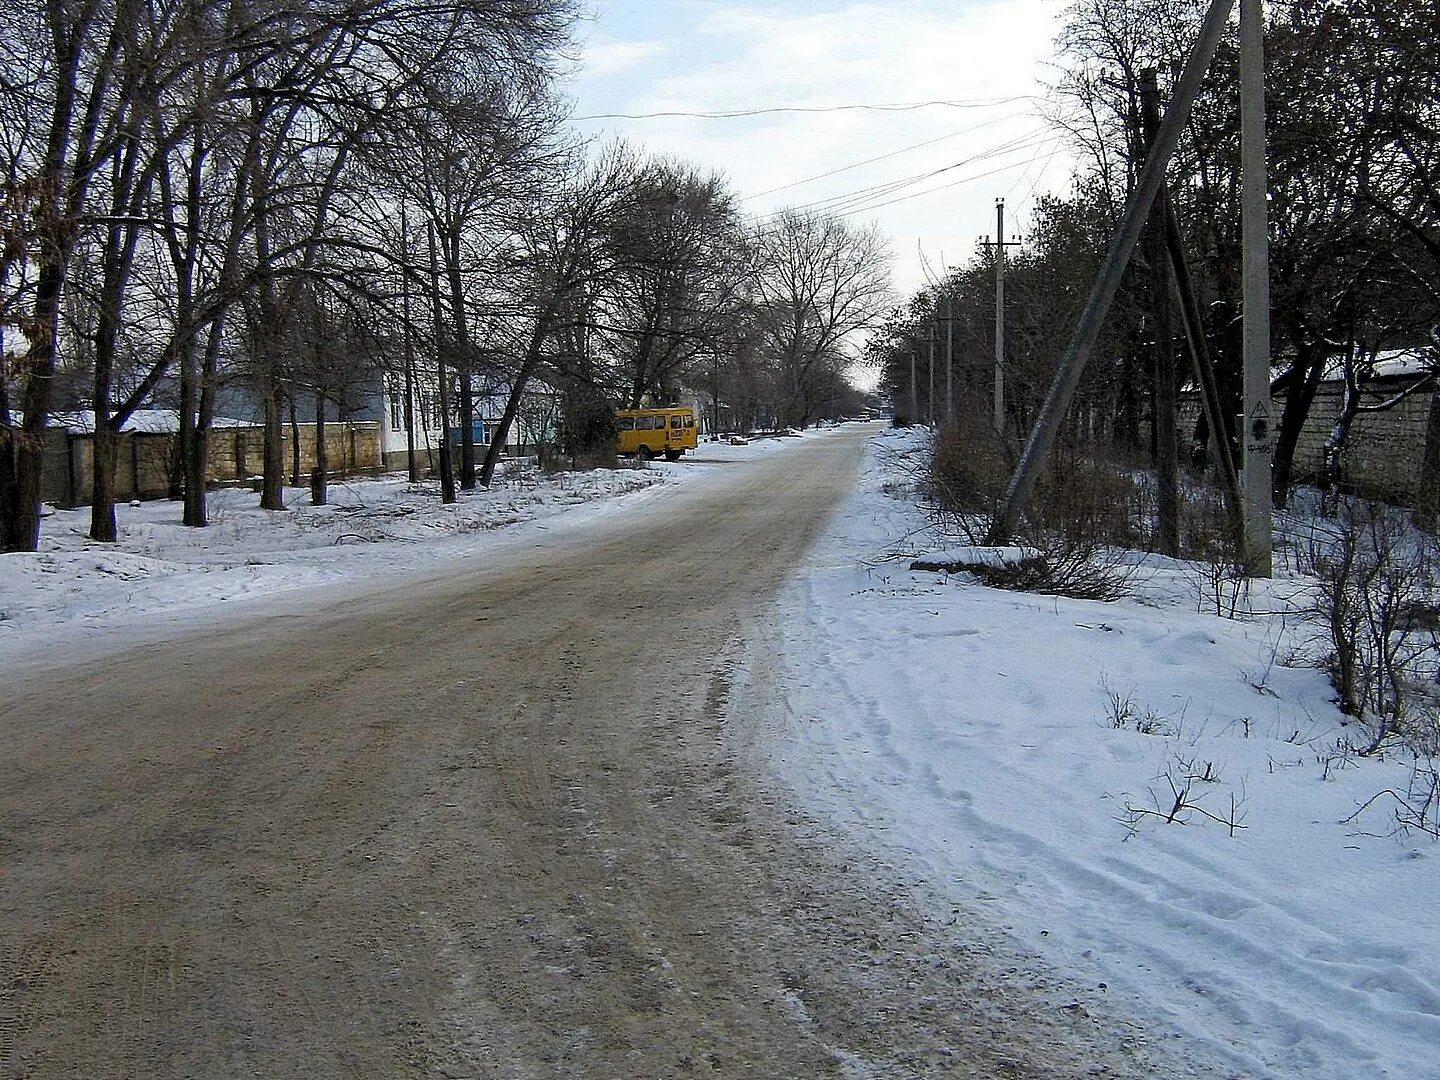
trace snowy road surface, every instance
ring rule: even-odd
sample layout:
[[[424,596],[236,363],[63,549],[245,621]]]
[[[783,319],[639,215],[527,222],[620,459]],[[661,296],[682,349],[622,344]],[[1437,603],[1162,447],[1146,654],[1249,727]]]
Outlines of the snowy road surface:
[[[172,624],[87,659],[84,640],[0,673],[0,1075],[7,1077],[794,1077],[1191,1076],[1147,1044],[1144,1030],[1012,952],[1001,934],[916,902],[907,880],[797,808],[766,770],[782,686],[771,600],[853,484],[866,430],[857,426],[733,468],[726,477],[598,519],[587,531],[535,537],[496,556],[369,587],[334,589],[205,627]]]

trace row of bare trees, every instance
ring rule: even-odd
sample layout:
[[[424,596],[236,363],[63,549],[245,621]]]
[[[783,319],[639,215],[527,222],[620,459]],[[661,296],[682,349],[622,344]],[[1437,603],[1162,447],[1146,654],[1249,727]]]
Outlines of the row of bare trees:
[[[286,389],[306,373],[321,400],[336,377],[335,350],[295,349],[299,321],[310,320],[312,341],[366,321],[365,307],[384,298],[393,256],[384,243],[388,211],[384,180],[404,175],[420,153],[412,134],[452,111],[449,95],[487,102],[498,134],[519,125],[525,150],[494,137],[494,167],[523,175],[514,162],[553,131],[558,113],[546,96],[571,17],[564,0],[519,3],[356,0],[311,5],[293,0],[212,0],[142,4],[129,0],[13,1],[0,5],[6,235],[4,368],[0,373],[0,548],[35,548],[44,433],[65,370],[87,371],[95,450],[91,536],[115,540],[113,484],[116,437],[127,419],[165,384],[175,385],[187,524],[204,525],[206,440],[222,364],[242,365],[266,418],[264,505],[281,507],[281,418]]]
[[[575,13],[569,0],[152,0],[0,0],[0,335],[0,550],[33,550],[38,542],[45,431],[56,410],[94,410],[93,539],[115,540],[114,481],[118,434],[138,409],[160,403],[176,407],[184,523],[205,525],[208,437],[225,386],[241,387],[264,420],[262,506],[284,509],[283,427],[303,406],[319,437],[315,498],[324,501],[323,425],[383,380],[403,396],[408,429],[439,427],[442,495],[489,483],[530,381],[540,376],[567,395],[616,405],[673,399],[683,386],[707,391],[742,423],[804,424],[854,405],[844,373],[854,335],[883,311],[889,259],[875,232],[793,213],[760,222],[743,216],[725,177],[619,145],[583,148],[567,136],[557,89]],[[474,434],[482,396],[503,394],[501,423],[481,458]]]
[[[1376,359],[1393,347],[1440,357],[1435,336],[1440,322],[1440,70],[1432,61],[1440,42],[1440,15],[1434,5],[1415,0],[1273,0],[1267,5],[1266,50],[1274,389],[1283,402],[1275,446],[1274,498],[1283,505],[1293,485],[1295,450],[1323,379],[1340,379],[1345,389],[1321,481],[1334,481],[1351,423],[1362,410],[1390,407],[1435,383],[1436,361],[1379,401],[1364,392],[1382,374]],[[1007,436],[1013,444],[1027,432],[1142,161],[1143,69],[1158,69],[1162,82],[1180,69],[1207,4],[1199,0],[1075,0],[1058,44],[1061,76],[1055,121],[1067,132],[1080,164],[1068,195],[1038,200],[1026,245],[1011,257],[1007,280]],[[1168,182],[1228,422],[1240,411],[1240,246],[1237,41],[1223,43],[1169,173]],[[1156,405],[1157,320],[1151,282],[1164,279],[1141,251],[1114,308],[1073,410],[1070,437],[1125,454],[1144,453]],[[887,385],[902,405],[909,399],[909,356],[918,354],[924,374],[931,334],[951,335],[958,362],[955,392],[970,412],[988,414],[993,363],[993,274],[987,253],[912,300],[875,343]],[[1436,395],[1429,441],[1440,471],[1440,400]],[[1198,460],[1210,435],[1202,420],[1191,441]],[[1173,349],[1185,355],[1177,319]],[[1193,378],[1182,362],[1177,379]],[[1439,470],[1427,484],[1440,489]]]

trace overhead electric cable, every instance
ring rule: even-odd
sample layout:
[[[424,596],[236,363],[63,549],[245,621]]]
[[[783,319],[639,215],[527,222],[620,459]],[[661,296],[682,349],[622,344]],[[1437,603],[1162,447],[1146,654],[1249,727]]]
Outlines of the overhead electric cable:
[[[822,173],[807,177],[763,191],[742,197],[741,201],[748,201],[815,181],[833,176],[915,150],[929,146],[1009,120],[1025,117],[1034,114],[1023,112],[1010,114],[964,128],[957,129],[945,135],[907,146]]]
[[[851,204],[864,203],[891,195],[936,176],[1011,153],[1030,150],[1048,140],[1041,132],[1030,132],[969,157],[940,168],[793,206],[783,208],[766,216],[772,218],[786,212],[799,212],[844,213],[849,211]]]
[[[877,209],[942,191],[1003,172],[1007,169],[1015,167],[1013,163],[991,169],[922,191],[879,202],[872,203],[853,208],[830,212],[840,217],[847,217]]]
[[[937,100],[897,103],[855,103],[825,106],[782,106],[729,110],[704,111],[668,110],[643,113],[603,113],[572,117],[575,122],[606,119],[644,119],[667,118],[727,119],[786,113],[825,113],[849,111],[906,112],[932,107],[944,107],[964,109],[994,107],[1019,101],[1037,100],[1036,95],[1018,95],[1006,98],[962,100]]]

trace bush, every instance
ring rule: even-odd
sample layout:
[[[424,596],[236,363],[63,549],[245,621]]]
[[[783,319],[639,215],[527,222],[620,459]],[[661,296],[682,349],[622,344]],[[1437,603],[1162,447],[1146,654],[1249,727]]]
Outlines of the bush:
[[[592,468],[615,467],[617,460],[616,448],[618,429],[614,409],[608,400],[594,387],[581,383],[572,383],[565,388],[561,404],[560,443],[562,451],[574,468]]]
[[[1317,579],[1313,609],[1324,627],[1328,649],[1326,661],[1341,709],[1361,722],[1368,734],[1362,753],[1373,753],[1394,737],[1421,753],[1435,754],[1440,738],[1440,589],[1436,576],[1440,569],[1434,539],[1413,528],[1402,512],[1382,504],[1356,501],[1342,504],[1336,517],[1318,524],[1302,552],[1302,567]]]
[[[1104,460],[1063,450],[1052,458],[1052,468],[1040,478],[1015,537],[1016,542],[1040,552],[1041,558],[985,572],[986,583],[1007,589],[1107,600],[1122,595],[1135,568],[1124,549],[1138,546],[1144,512],[1145,489],[1126,471]],[[1015,455],[987,424],[971,420],[945,426],[938,436],[927,489],[940,516],[971,543],[982,543],[1002,503],[1014,468]]]

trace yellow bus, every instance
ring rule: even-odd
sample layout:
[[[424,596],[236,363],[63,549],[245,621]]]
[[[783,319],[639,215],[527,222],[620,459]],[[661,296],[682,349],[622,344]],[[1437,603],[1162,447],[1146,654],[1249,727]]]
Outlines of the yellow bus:
[[[661,454],[669,461],[678,460],[685,450],[698,448],[698,429],[693,409],[686,407],[617,410],[616,415],[619,431],[616,451],[623,455],[636,455],[642,460],[648,460]]]

